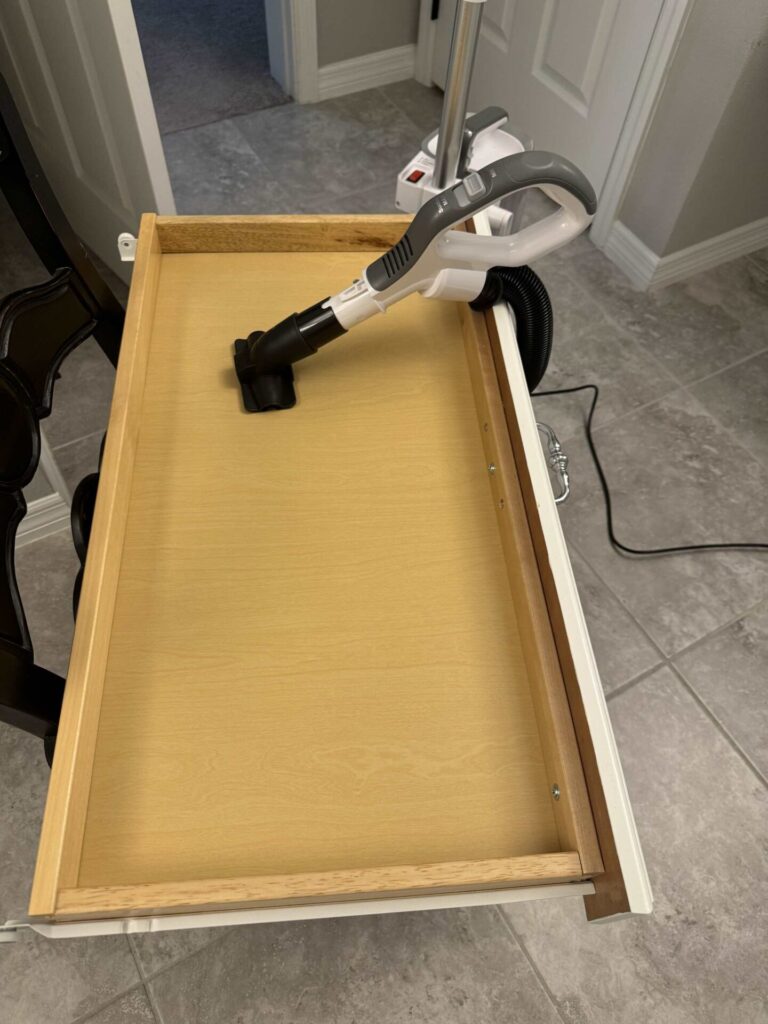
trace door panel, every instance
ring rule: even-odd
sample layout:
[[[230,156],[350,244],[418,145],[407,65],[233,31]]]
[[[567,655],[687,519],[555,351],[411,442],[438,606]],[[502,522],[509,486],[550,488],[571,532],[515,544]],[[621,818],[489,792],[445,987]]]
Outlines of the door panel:
[[[618,0],[584,0],[584,10],[579,11],[575,5],[558,0],[548,0],[541,23],[532,72],[536,78],[583,116],[588,116],[590,103],[604,58],[610,33],[618,8]]]
[[[633,0],[486,0],[470,96],[470,110],[496,103],[508,109],[511,123],[533,138],[537,148],[550,149],[569,157],[583,169],[599,193],[603,185],[663,0],[645,0],[641,5]],[[438,85],[445,85],[452,27],[456,10],[456,0],[442,0],[435,39],[433,77]]]
[[[120,231],[137,231],[140,214],[146,210],[173,211],[173,200],[130,4],[122,0],[59,0],[54,5],[44,0],[4,0],[0,9],[0,59],[29,136],[54,190],[71,223],[89,247],[115,269],[121,270],[115,242]]]

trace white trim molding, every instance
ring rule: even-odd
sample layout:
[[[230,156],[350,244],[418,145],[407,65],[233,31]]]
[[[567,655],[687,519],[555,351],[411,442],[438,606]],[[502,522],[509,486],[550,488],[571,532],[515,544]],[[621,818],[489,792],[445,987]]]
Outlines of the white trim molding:
[[[665,256],[661,257],[656,254],[619,220],[614,222],[603,249],[606,255],[627,275],[634,286],[642,291],[660,288],[762,248],[768,245],[768,216]]]
[[[421,84],[429,87],[433,86],[432,69],[437,20],[432,18],[433,0],[420,0],[418,29],[414,67],[414,78]]]
[[[318,99],[327,99],[412,78],[414,74],[416,58],[416,44],[406,45],[372,53],[320,67],[318,73]]]
[[[21,547],[67,528],[70,520],[70,510],[69,506],[59,493],[53,493],[30,502],[27,511],[18,528],[16,539],[16,548]]]
[[[284,47],[286,89],[298,103],[316,102],[320,98],[318,94],[318,64],[317,9],[316,0],[282,0],[283,33],[290,41]]]

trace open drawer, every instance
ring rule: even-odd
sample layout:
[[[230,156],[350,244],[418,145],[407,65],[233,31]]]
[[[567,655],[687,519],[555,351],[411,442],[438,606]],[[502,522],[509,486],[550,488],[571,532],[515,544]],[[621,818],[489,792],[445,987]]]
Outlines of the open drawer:
[[[246,415],[232,367],[232,340],[340,289],[406,229],[402,217],[147,217],[142,224],[81,600],[29,911],[32,925],[49,934],[75,934],[373,912],[583,893],[590,918],[650,909],[649,889],[612,735],[557,517],[507,311],[473,314],[466,305],[409,298],[296,367],[298,405],[288,412]]]

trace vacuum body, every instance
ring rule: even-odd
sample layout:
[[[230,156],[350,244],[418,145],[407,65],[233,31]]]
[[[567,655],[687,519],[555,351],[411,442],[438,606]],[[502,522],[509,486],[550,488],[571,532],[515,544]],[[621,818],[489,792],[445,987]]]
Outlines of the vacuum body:
[[[585,176],[568,160],[550,152],[534,151],[515,153],[470,174],[459,182],[428,200],[419,210],[402,239],[361,272],[361,276],[341,292],[289,316],[266,332],[255,332],[235,343],[235,366],[248,412],[292,407],[296,403],[291,366],[370,317],[385,312],[388,307],[417,291],[425,297],[473,302],[479,298],[486,287],[487,273],[493,267],[519,267],[569,242],[589,224],[596,208],[595,194]],[[525,189],[544,185],[560,205],[556,212],[517,233],[504,236],[482,237],[456,228],[475,214]]]

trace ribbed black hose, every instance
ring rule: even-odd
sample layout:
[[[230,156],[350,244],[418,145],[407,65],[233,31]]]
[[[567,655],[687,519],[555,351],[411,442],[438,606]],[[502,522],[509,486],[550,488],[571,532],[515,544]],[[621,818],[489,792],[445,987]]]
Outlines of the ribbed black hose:
[[[533,392],[543,378],[551,354],[553,331],[553,316],[551,303],[545,286],[536,273],[528,266],[511,267],[495,267],[488,271],[485,287],[478,297],[469,304],[473,309],[482,310],[503,300],[509,304],[515,316],[517,340],[529,392]]]

